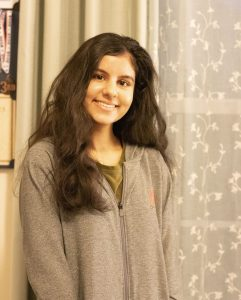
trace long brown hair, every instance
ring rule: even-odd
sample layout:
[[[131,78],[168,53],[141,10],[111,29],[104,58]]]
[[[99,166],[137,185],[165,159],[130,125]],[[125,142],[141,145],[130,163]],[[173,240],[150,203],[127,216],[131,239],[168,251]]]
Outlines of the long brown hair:
[[[167,139],[165,134],[166,123],[158,107],[156,99],[155,86],[156,73],[150,56],[145,49],[141,47],[137,41],[131,38],[113,33],[104,33],[91,38],[83,43],[68,62],[52,84],[48,94],[38,128],[29,139],[29,147],[46,137],[50,138],[54,145],[56,162],[54,169],[54,177],[56,196],[56,200],[61,207],[68,211],[75,211],[84,206],[104,211],[107,206],[101,198],[97,188],[99,179],[99,173],[95,164],[89,157],[86,150],[89,142],[90,133],[93,127],[93,121],[86,112],[83,105],[88,85],[97,67],[104,55],[117,55],[128,52],[131,56],[136,75],[135,85],[132,105],[124,117],[112,125],[114,134],[125,143],[139,146],[152,147],[160,151],[168,164],[168,158],[166,153]]]

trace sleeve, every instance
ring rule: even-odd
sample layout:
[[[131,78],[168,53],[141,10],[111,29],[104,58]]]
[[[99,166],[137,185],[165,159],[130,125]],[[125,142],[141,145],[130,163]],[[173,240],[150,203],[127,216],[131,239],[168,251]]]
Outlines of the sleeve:
[[[62,228],[57,205],[54,200],[50,174],[53,172],[51,158],[48,152],[43,150],[37,149],[33,145],[33,149],[30,149],[26,156],[23,167],[23,172],[20,187],[20,214],[23,232],[23,245],[26,268],[29,281],[38,299],[50,300],[55,299],[60,299],[77,300],[77,297],[73,282],[64,251],[64,247],[62,233]]]
[[[173,300],[182,300],[183,298],[182,293],[180,271],[180,267],[178,261],[178,246],[176,234],[176,205],[174,201],[173,193],[172,188],[173,184],[171,176],[168,168],[163,160],[162,173],[162,183],[163,181],[162,196],[162,240],[164,253],[166,268],[169,290],[169,298]]]

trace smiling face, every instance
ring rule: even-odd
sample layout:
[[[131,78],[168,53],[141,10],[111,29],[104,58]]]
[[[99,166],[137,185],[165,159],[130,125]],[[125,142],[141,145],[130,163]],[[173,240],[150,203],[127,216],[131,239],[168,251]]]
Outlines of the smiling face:
[[[97,125],[106,126],[112,126],[114,122],[120,120],[127,112],[132,104],[135,82],[135,71],[129,52],[115,56],[105,55],[101,60],[91,79],[87,89],[86,96],[84,100],[84,107]]]

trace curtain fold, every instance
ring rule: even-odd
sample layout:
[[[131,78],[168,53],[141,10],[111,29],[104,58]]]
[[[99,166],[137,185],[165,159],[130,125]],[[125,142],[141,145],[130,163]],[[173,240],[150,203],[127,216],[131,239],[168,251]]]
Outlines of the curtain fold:
[[[147,23],[148,13],[147,9],[148,5],[148,0],[136,0],[130,1],[126,0],[120,1],[114,0],[116,1],[105,0],[107,1],[97,0],[91,0],[89,1],[85,1],[85,23],[84,28],[85,34],[84,38],[87,39],[97,34],[104,32],[114,32],[120,34],[131,36],[139,41],[141,45],[145,47],[147,44]]]
[[[84,28],[84,7],[82,2],[76,0],[69,2],[65,0],[61,0],[57,1],[53,0],[44,1],[43,18],[44,21],[41,29],[43,37],[42,44],[43,51],[41,59],[42,65],[42,74],[41,72],[42,80],[42,104],[44,103],[47,93],[52,82],[63,66],[78,47],[83,40]]]

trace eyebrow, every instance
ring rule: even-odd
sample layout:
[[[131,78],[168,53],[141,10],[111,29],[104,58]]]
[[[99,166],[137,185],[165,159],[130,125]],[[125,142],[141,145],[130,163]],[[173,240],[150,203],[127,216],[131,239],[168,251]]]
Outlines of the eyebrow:
[[[125,78],[130,80],[134,82],[135,82],[135,80],[132,76],[128,75],[122,75],[118,77],[123,78]],[[104,70],[100,68],[98,68],[94,71],[97,72],[98,72],[98,71],[103,73],[109,75],[108,72],[107,72]]]

